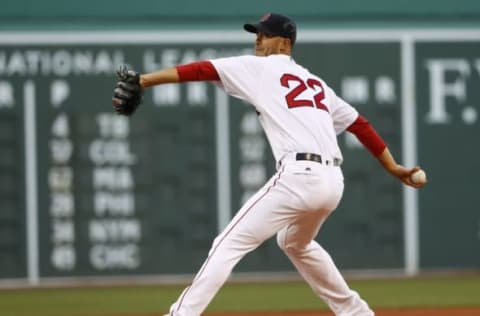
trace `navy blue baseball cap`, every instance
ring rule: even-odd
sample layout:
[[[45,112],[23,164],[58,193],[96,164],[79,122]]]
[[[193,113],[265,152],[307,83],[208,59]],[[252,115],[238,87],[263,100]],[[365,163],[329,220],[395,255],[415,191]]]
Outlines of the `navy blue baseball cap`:
[[[291,40],[292,45],[296,42],[296,25],[294,21],[286,16],[280,14],[272,13],[267,13],[262,17],[258,23],[254,24],[244,24],[244,28],[247,32],[256,33],[260,32],[270,36],[278,36],[288,38]]]

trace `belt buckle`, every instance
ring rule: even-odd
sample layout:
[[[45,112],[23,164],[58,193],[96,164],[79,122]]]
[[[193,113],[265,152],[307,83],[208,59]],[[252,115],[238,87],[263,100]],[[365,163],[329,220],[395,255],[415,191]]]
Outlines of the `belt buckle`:
[[[320,155],[311,153],[305,153],[304,155],[304,159],[310,161],[321,163],[322,163],[322,157]]]

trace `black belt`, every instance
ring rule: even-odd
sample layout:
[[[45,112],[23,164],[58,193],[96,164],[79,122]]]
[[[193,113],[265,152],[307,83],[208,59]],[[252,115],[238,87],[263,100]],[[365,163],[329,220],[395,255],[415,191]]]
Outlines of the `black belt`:
[[[336,166],[340,166],[341,162],[341,160],[337,158],[335,158],[332,160],[323,160],[321,156],[322,155],[310,153],[297,153],[296,156],[296,160],[304,160],[317,162],[323,164]]]

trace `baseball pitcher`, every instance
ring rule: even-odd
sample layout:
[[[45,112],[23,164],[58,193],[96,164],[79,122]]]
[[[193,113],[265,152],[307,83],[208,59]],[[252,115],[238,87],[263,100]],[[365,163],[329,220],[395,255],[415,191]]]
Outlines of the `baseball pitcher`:
[[[367,120],[353,107],[340,98],[322,79],[297,63],[291,56],[296,39],[296,26],[293,20],[280,14],[269,13],[263,16],[258,23],[244,25],[244,30],[256,34],[255,55],[206,60],[182,65],[145,74],[122,68],[118,72],[118,81],[112,102],[116,112],[125,115],[132,115],[141,103],[143,90],[154,85],[195,81],[211,81],[222,87],[230,95],[243,100],[252,105],[265,132],[276,160],[277,170],[270,180],[244,204],[224,230],[215,239],[205,261],[192,282],[172,305],[167,316],[198,316],[203,312],[224,283],[237,263],[248,253],[276,234],[278,244],[316,294],[327,303],[335,315],[350,316],[367,316],[375,315],[366,302],[354,291],[350,289],[328,253],[314,239],[322,225],[339,204],[344,188],[341,166],[343,158],[337,142],[337,135],[345,131],[353,133],[389,173],[408,186],[419,188],[426,183],[426,179],[416,181],[411,177],[420,167],[407,168],[397,163],[381,138]]]

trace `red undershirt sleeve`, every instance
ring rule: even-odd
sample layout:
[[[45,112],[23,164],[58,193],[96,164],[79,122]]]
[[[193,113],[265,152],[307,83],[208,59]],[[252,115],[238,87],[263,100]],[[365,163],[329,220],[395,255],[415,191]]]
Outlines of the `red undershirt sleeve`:
[[[176,66],[179,77],[180,82],[199,81],[219,81],[220,79],[218,73],[213,65],[210,61],[202,61]]]
[[[348,131],[354,134],[363,145],[376,157],[377,157],[383,152],[386,147],[386,145],[383,140],[376,131],[366,118],[361,115],[359,115],[357,119],[347,128]]]

